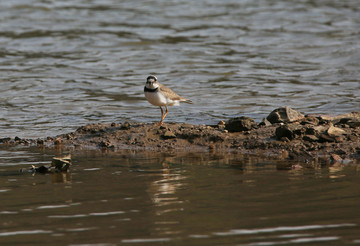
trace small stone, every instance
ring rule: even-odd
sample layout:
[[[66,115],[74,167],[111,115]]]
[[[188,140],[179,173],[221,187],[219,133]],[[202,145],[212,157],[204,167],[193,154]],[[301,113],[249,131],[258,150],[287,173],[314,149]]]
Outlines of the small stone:
[[[8,137],[6,138],[2,138],[0,139],[0,143],[6,143],[10,141],[12,139]]]
[[[325,134],[320,134],[319,138],[319,142],[335,142],[336,140],[332,137]]]
[[[62,142],[61,138],[56,138],[54,141],[55,146],[56,145],[60,145]]]
[[[130,123],[129,122],[125,122],[125,123],[121,125],[121,129],[124,130],[129,130],[130,128]]]
[[[248,117],[242,116],[243,117],[239,117],[231,119],[226,123],[226,125],[225,129],[229,131],[230,132],[237,132],[248,131],[256,127],[256,123],[255,123],[254,119]]]
[[[330,157],[333,162],[337,163],[341,163],[343,159],[338,155],[336,154],[331,154]]]
[[[66,155],[68,156],[58,157],[53,157],[51,166],[54,167],[58,171],[67,171],[71,165],[71,155]]]
[[[289,107],[281,107],[279,108],[274,110],[268,115],[266,119],[273,124],[275,123],[279,123],[284,122],[284,123],[297,121],[303,119],[304,117],[304,115],[297,111],[292,109]]]
[[[336,137],[346,134],[346,132],[340,128],[336,127],[335,127],[331,125],[327,131],[327,134],[332,137]]]
[[[300,122],[302,123],[299,124],[306,125],[318,125],[319,123],[319,119],[313,116],[306,116],[304,120]]]
[[[176,135],[172,132],[168,130],[168,131],[165,132],[162,136],[162,138],[167,139],[171,139],[176,138]]]
[[[314,135],[305,135],[303,138],[304,141],[312,142],[316,142],[320,139]]]
[[[220,120],[218,124],[217,123],[218,126],[223,125],[225,125],[225,121],[221,120]]]
[[[266,118],[262,118],[264,119],[259,123],[259,126],[271,126],[272,125],[270,121],[269,122]]]
[[[301,135],[302,131],[302,126],[297,124],[291,124],[287,125],[283,125],[276,128],[275,133],[277,139],[281,139],[284,137],[288,138],[290,140],[294,139],[296,136],[297,135]]]
[[[107,140],[104,140],[100,142],[98,146],[101,148],[113,148],[115,147],[112,143]]]
[[[330,127],[326,126],[306,126],[305,134],[309,135],[313,135],[318,136],[321,134],[326,132],[326,130]]]
[[[219,122],[217,125],[218,128],[223,130],[223,128],[224,130],[226,126],[225,125],[225,121],[222,120],[220,121]]]
[[[357,136],[352,135],[348,135],[347,137],[349,141],[354,142],[356,142],[360,140]]]
[[[360,119],[354,118],[342,118],[339,122],[340,124],[344,124],[350,127],[351,128],[353,128],[360,127]]]
[[[34,168],[34,171],[40,173],[42,173],[43,174],[48,172],[49,170],[49,168],[43,165],[37,168]]]
[[[39,145],[43,145],[44,144],[44,140],[42,139],[37,139],[37,144]]]

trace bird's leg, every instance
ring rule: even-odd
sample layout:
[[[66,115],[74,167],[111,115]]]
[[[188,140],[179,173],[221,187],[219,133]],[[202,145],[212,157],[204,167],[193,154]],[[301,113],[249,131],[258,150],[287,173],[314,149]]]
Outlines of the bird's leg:
[[[168,113],[168,108],[169,107],[165,106],[166,110],[165,115],[164,113],[163,119],[165,119],[165,118]]]
[[[160,127],[163,123],[163,119],[164,119],[163,115],[164,115],[162,107],[160,105],[161,113],[161,121],[159,123]]]
[[[166,110],[164,114],[163,111],[164,110],[160,107],[161,108],[162,116],[160,123],[160,127],[163,123],[163,119],[164,120],[168,112],[168,110],[167,106],[165,106]]]

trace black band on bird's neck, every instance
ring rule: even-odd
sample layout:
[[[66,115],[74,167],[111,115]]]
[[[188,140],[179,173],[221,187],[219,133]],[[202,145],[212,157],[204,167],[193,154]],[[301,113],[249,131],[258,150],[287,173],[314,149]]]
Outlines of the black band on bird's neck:
[[[144,92],[156,92],[158,89],[158,87],[154,89],[147,88],[145,85],[144,90]]]

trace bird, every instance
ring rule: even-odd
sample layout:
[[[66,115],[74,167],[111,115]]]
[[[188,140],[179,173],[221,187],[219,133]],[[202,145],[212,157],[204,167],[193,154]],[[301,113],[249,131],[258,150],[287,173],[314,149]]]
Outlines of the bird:
[[[146,82],[144,89],[144,93],[146,98],[151,104],[155,106],[159,106],[159,107],[161,111],[161,120],[159,123],[160,127],[162,125],[165,118],[168,113],[168,106],[177,106],[182,102],[192,104],[192,101],[186,98],[180,96],[174,92],[174,91],[158,82],[157,76],[151,75],[147,77]],[[165,114],[163,108],[161,107],[165,107]]]

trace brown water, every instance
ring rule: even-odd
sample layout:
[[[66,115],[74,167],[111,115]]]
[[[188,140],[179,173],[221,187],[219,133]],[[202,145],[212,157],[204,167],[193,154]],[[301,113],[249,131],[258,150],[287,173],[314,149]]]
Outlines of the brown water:
[[[195,104],[171,108],[167,120],[200,124],[216,123],[221,119],[242,115],[254,117],[259,121],[278,106],[289,106],[306,113],[342,113],[360,110],[360,14],[359,0],[288,0],[272,1],[262,0],[250,1],[246,0],[148,1],[87,0],[65,1],[31,0],[1,0],[0,8],[0,137],[46,137],[68,132],[81,125],[92,122],[117,122],[130,121],[152,122],[159,119],[159,109],[150,105],[144,98],[143,89],[146,77],[150,74],[156,74],[160,80],[180,94],[191,99]]]
[[[43,175],[17,172],[22,168],[50,162],[52,156],[58,152],[16,148],[0,151],[0,201],[0,245],[7,245],[269,245],[293,244],[291,243],[337,245],[360,243],[360,216],[359,212],[360,198],[360,166],[352,165],[341,167],[302,169],[286,171],[276,169],[276,163],[269,161],[234,154],[186,153],[171,154],[127,151],[115,153],[106,153],[95,151],[73,153],[73,169],[66,174]]]

